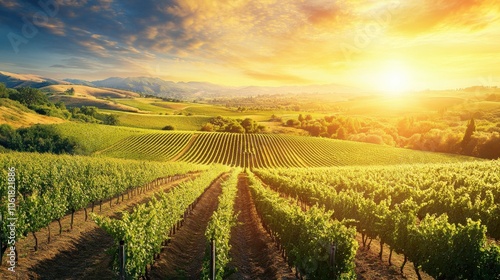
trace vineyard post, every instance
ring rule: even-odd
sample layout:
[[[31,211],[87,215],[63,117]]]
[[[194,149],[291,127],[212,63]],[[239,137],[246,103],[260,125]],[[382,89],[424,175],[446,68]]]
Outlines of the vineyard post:
[[[216,278],[216,273],[215,262],[216,254],[215,241],[212,237],[211,242],[211,249],[210,256],[211,254],[210,261],[210,278],[211,280],[215,280]]]
[[[335,265],[336,249],[336,242],[333,242],[330,247],[330,264],[334,271],[335,274]]]
[[[119,252],[120,270],[120,274],[119,278],[120,280],[124,280],[126,279],[125,270],[125,253],[124,242],[122,239],[119,244]]]
[[[3,249],[4,245],[1,237],[3,236],[3,214],[1,210],[0,212],[0,264],[1,266],[4,251]]]

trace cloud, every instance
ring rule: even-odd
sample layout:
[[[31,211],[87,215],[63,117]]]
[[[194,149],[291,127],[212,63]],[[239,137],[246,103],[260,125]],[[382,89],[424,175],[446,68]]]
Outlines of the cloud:
[[[433,0],[418,0],[402,6],[397,17],[399,20],[393,24],[393,30],[400,34],[411,35],[424,35],[428,33],[441,32],[448,29],[457,29],[473,31],[482,29],[499,20],[500,4],[498,1],[490,0],[463,0],[459,1]]]
[[[45,21],[47,22],[42,22],[38,24],[38,27],[44,28],[45,30],[50,32],[55,35],[60,36],[65,36],[66,34],[65,26],[63,22],[59,19],[55,18],[56,19],[52,19]]]
[[[246,81],[286,83],[306,83],[317,80],[317,72],[328,78],[368,58],[389,57],[399,52],[431,56],[436,59],[431,53],[438,46],[443,49],[451,43],[462,47],[456,52],[478,49],[477,45],[485,44],[481,33],[498,34],[497,26],[500,18],[500,3],[495,0],[417,0],[413,1],[391,0],[378,1],[372,0],[292,0],[288,1],[268,0],[165,0],[161,1],[147,0],[57,0],[59,7],[57,14],[46,22],[37,23],[38,34],[18,47],[23,51],[29,51],[33,67],[40,68],[50,66],[48,70],[66,69],[70,71],[128,73],[151,71],[151,66],[160,63],[166,75],[180,77],[189,75],[194,76],[217,77],[216,71],[232,75]],[[0,0],[0,17],[2,33],[14,32],[21,35],[25,19],[31,20],[36,13],[42,10],[37,1],[22,1]],[[350,65],[342,64],[346,58],[341,47],[346,43],[354,46],[356,52]],[[0,45],[0,52],[11,54],[13,49],[5,39]],[[18,56],[19,63],[29,63],[27,56]],[[11,61],[5,54],[0,54],[0,60]],[[379,28],[374,33],[371,29],[378,24]],[[467,47],[463,37],[467,33]]]
[[[73,58],[64,59],[60,60],[65,64],[55,64],[50,66],[50,67],[55,68],[60,68],[79,69],[85,69],[87,70],[96,69],[100,66],[98,64],[87,59],[83,58],[71,57]]]
[[[10,9],[19,8],[21,6],[19,2],[20,1],[12,0],[0,0],[0,6],[4,7],[5,8]]]
[[[315,25],[323,25],[338,24],[339,21],[347,19],[347,17],[353,17],[353,16],[347,5],[340,1],[331,0],[327,1],[305,1],[301,6],[302,11],[304,12],[309,22]]]

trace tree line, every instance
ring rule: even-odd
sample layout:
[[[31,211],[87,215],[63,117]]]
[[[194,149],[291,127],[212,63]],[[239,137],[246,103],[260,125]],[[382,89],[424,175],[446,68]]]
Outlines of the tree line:
[[[215,131],[220,132],[243,133],[260,133],[265,132],[266,128],[265,126],[259,124],[254,120],[250,118],[240,119],[235,119],[227,118],[220,116],[211,119],[209,122],[202,126],[201,130],[209,132]]]
[[[419,150],[460,154],[491,159],[500,158],[500,124],[482,119],[479,126],[474,116],[467,120],[456,120],[452,121],[431,119],[424,117],[404,117],[397,120],[378,120],[374,118],[336,115],[315,119],[310,115],[305,116],[300,114],[297,119],[290,119],[283,123],[284,126],[292,127],[304,130],[313,136],[372,143]]]
[[[100,123],[110,125],[117,125],[119,122],[117,115],[100,113],[97,107],[89,106],[76,107],[67,109],[64,103],[60,102],[52,103],[43,92],[35,88],[25,87],[14,89],[6,88],[4,84],[0,82],[0,99],[8,99],[14,101],[21,110],[29,112],[31,110],[39,114],[69,120],[94,123]],[[30,127],[15,129],[11,126],[3,123],[0,127],[0,146],[6,149],[25,152],[33,152],[63,154],[72,154],[79,153],[79,146],[76,140],[63,136],[54,126],[48,125],[35,125]]]

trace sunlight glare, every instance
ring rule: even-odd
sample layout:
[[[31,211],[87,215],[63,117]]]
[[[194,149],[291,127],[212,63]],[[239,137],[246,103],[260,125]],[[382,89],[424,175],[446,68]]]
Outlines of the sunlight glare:
[[[384,67],[381,74],[379,81],[381,83],[380,88],[386,95],[396,97],[394,96],[399,96],[411,89],[410,88],[409,74],[405,66],[398,62],[392,62]]]

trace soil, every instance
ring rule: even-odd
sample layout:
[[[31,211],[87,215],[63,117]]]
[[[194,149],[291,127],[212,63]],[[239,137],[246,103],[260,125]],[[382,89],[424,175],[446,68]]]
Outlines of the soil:
[[[276,247],[274,243],[262,226],[260,219],[257,214],[248,185],[248,180],[245,174],[239,174],[238,191],[235,204],[235,212],[238,213],[238,225],[232,229],[230,244],[231,248],[230,253],[232,260],[228,265],[236,271],[227,279],[296,279],[294,274],[288,266]]]
[[[114,240],[103,230],[90,220],[84,222],[84,210],[75,212],[73,231],[69,229],[70,214],[60,220],[63,225],[63,232],[60,236],[58,223],[54,222],[50,224],[52,241],[47,244],[48,230],[44,229],[36,233],[39,243],[38,252],[33,250],[34,240],[31,234],[18,242],[19,261],[15,273],[9,272],[5,263],[0,268],[0,279],[72,279],[107,280],[116,279],[110,265],[112,258],[106,251],[113,246]],[[295,279],[294,274],[284,260],[271,239],[265,231],[257,214],[249,189],[246,175],[242,174],[239,178],[235,209],[238,214],[238,224],[232,230],[230,243],[231,247],[229,269],[233,273],[226,279]],[[200,198],[199,202],[178,231],[149,272],[150,279],[200,279],[202,265],[207,244],[204,234],[209,220],[217,206],[223,177],[215,182]],[[378,259],[379,245],[378,240],[373,240],[369,250],[360,246],[355,257],[357,279],[417,279],[412,263],[408,262],[405,267],[403,276],[398,269],[403,261],[403,256],[393,253],[391,266],[388,262],[389,248],[384,246],[383,260]],[[119,217],[122,211],[131,211],[136,205],[147,202],[155,192],[168,190],[188,178],[184,178],[158,187],[145,193],[127,198],[117,206],[114,198],[111,209],[108,202],[103,202],[101,213],[97,204],[93,211],[101,215]],[[421,271],[422,279],[434,279]],[[357,240],[361,244],[361,237],[358,233]]]
[[[400,267],[404,261],[404,256],[393,252],[391,260],[391,265],[388,264],[390,250],[388,246],[384,245],[382,260],[379,259],[380,244],[378,240],[373,240],[370,247],[363,248],[361,234],[358,233],[357,240],[360,245],[356,255],[355,264],[356,262],[356,272],[359,279],[398,279],[417,280],[418,278],[413,268],[413,263],[408,260],[401,275],[400,271]],[[435,279],[422,271],[419,272],[423,280]]]
[[[106,251],[113,246],[114,240],[108,234],[89,219],[85,221],[83,209],[75,212],[73,229],[70,231],[70,214],[60,220],[63,227],[62,235],[59,235],[59,224],[53,221],[50,225],[51,233],[51,242],[47,243],[48,233],[47,227],[36,233],[38,240],[38,251],[34,251],[34,237],[30,234],[25,238],[17,242],[19,259],[14,273],[7,270],[7,266],[3,263],[0,269],[0,279],[46,279],[50,280],[61,279],[87,279],[91,280],[100,279],[116,279],[111,269],[110,265],[112,258]],[[112,200],[112,208],[108,201],[102,203],[102,211],[99,211],[99,205],[94,206],[94,213],[105,216],[120,216],[121,211],[130,211],[138,204],[147,203],[155,192],[165,191],[175,186],[189,178],[183,178],[157,187],[129,198],[125,195],[125,200],[116,205],[116,198]],[[91,213],[90,206],[86,212]],[[194,173],[191,178],[198,176]]]
[[[228,176],[226,175],[220,178],[205,191],[191,213],[186,219],[182,227],[173,236],[170,243],[160,255],[160,259],[156,261],[148,274],[153,279],[201,279],[202,266],[208,244],[204,235],[210,218],[218,205],[218,197],[222,192],[221,183]]]

